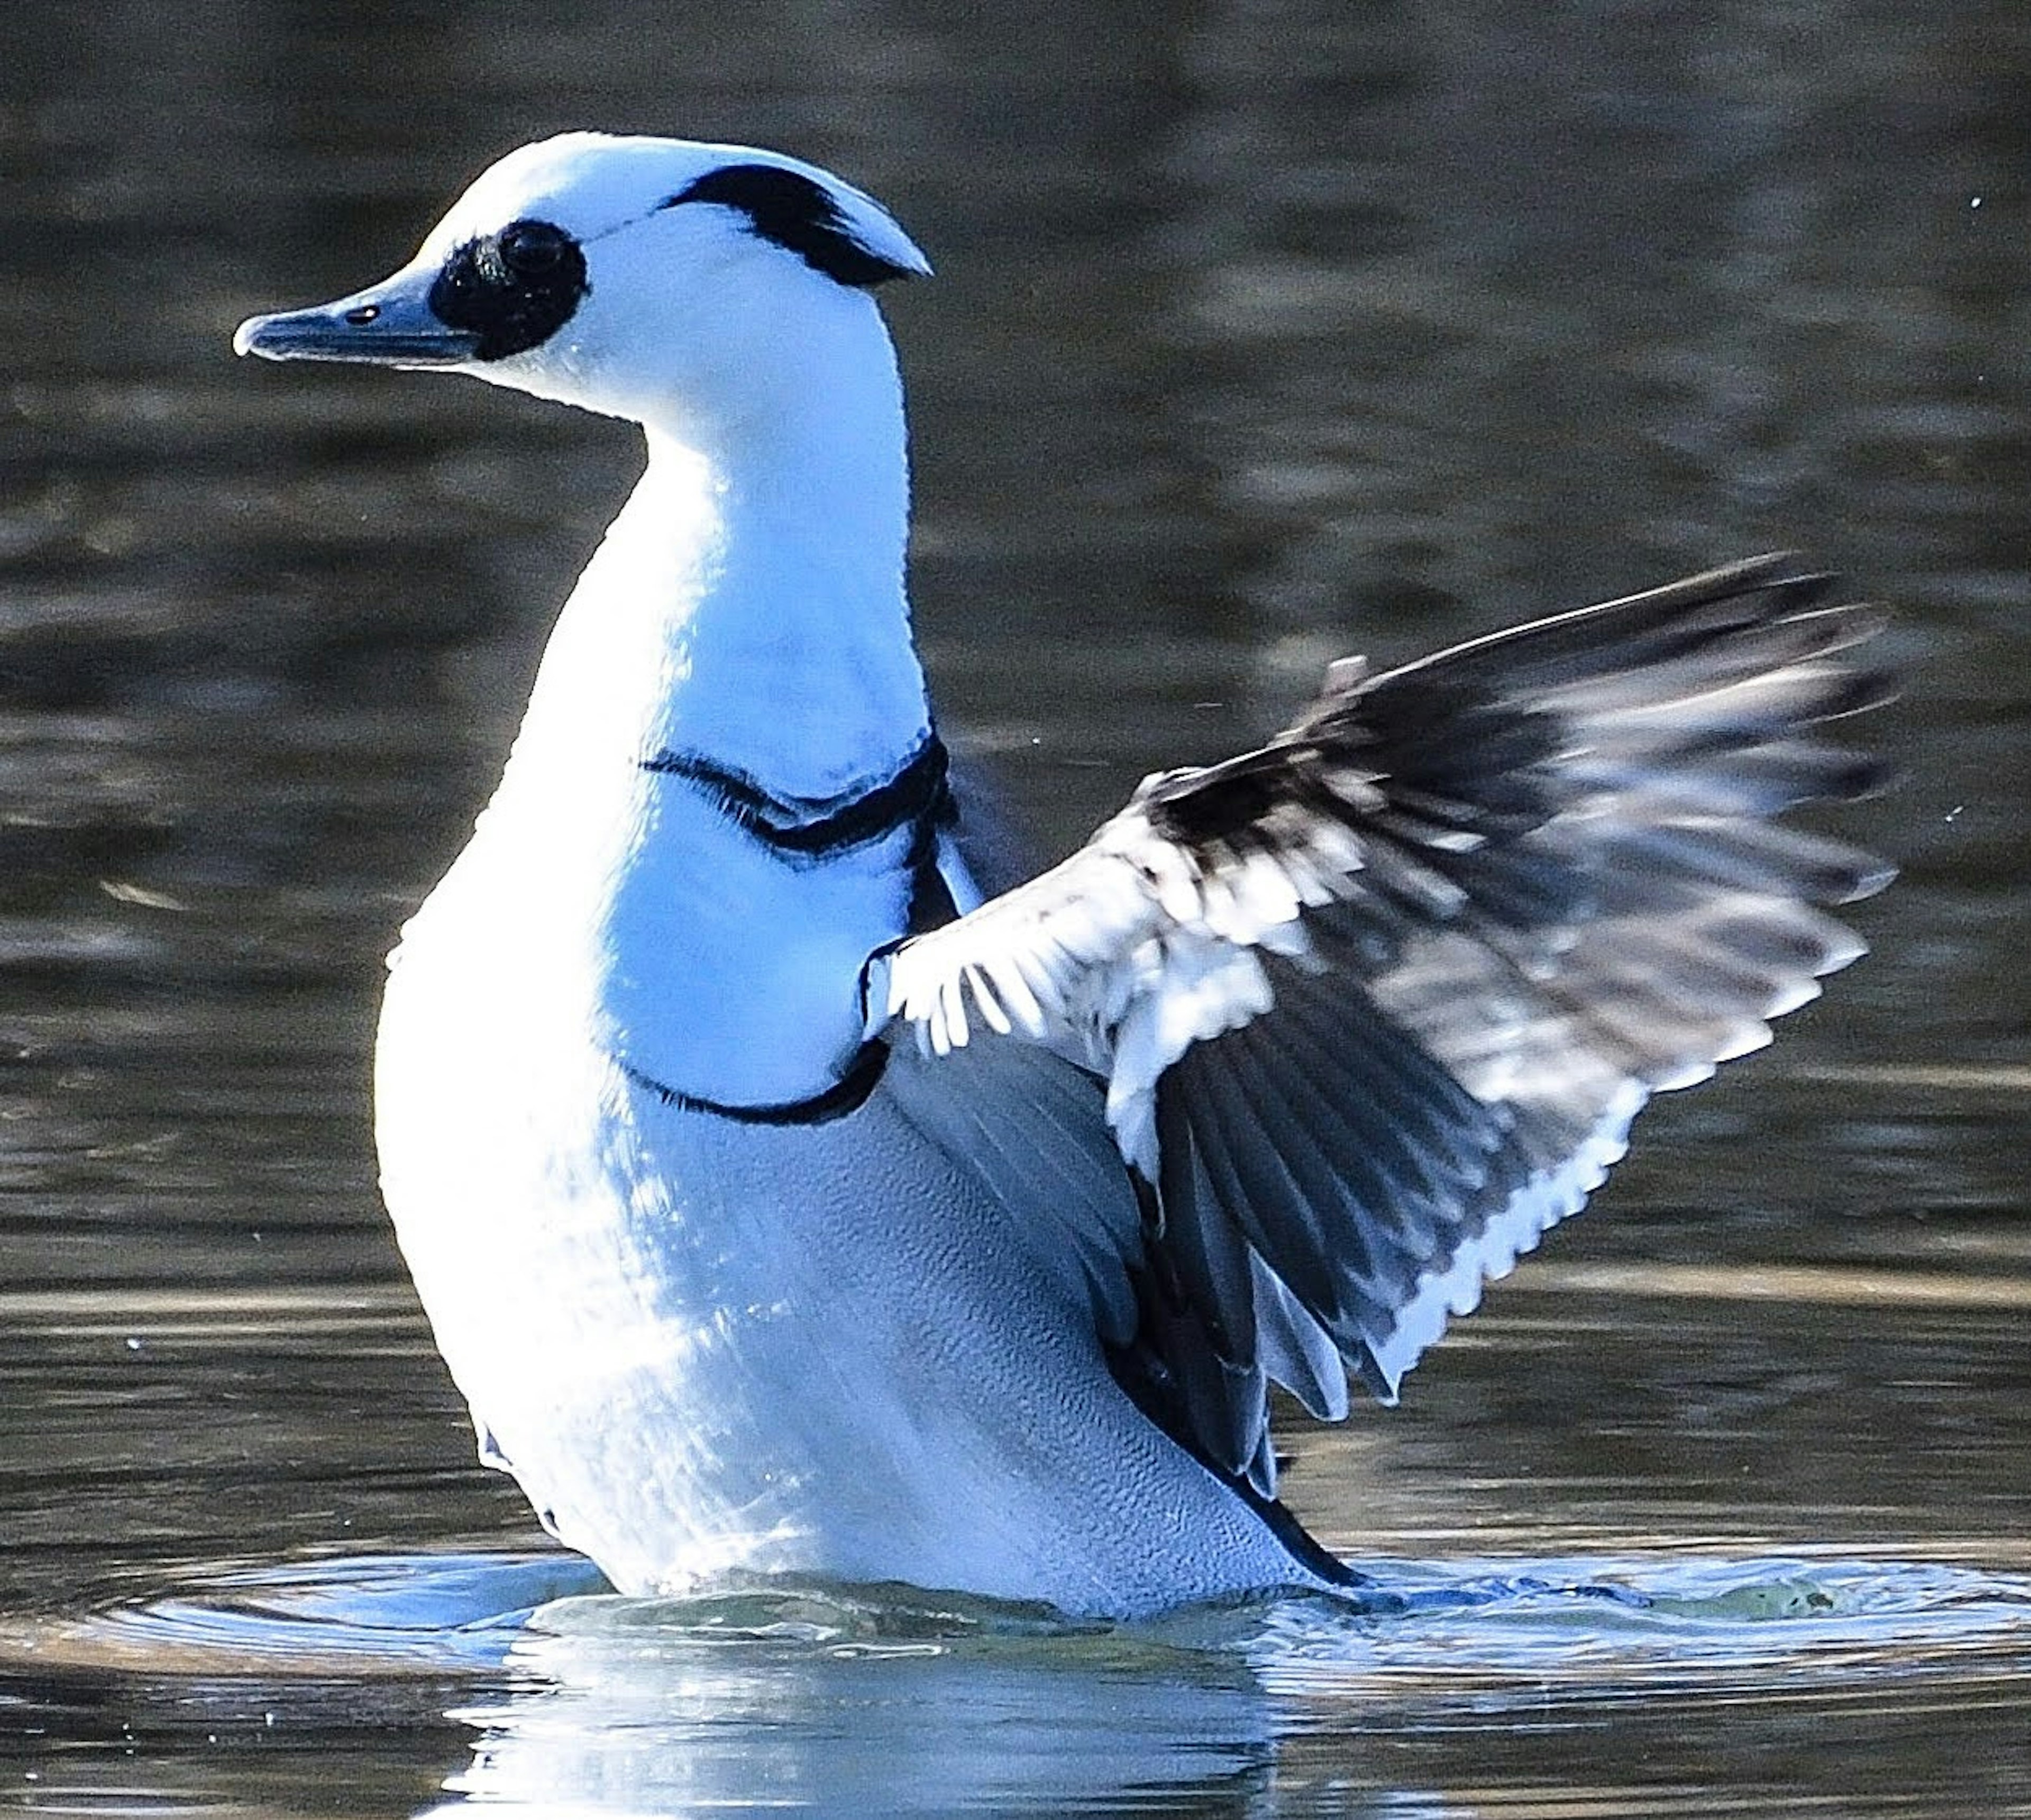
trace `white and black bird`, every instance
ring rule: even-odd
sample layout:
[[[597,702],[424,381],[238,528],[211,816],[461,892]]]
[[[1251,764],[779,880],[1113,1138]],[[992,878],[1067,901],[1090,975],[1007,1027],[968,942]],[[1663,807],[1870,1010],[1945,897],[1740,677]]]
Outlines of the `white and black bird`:
[[[562,611],[497,794],[396,951],[378,1042],[378,1130],[386,1196],[445,1358],[472,1408],[486,1460],[515,1474],[550,1528],[630,1593],[785,1571],[1042,1600],[1072,1613],[1136,1614],[1202,1598],[1350,1579],[1276,1501],[1269,1387],[1339,1419],[1351,1377],[1384,1402],[1444,1326],[1601,1183],[1645,1100],[1747,1051],[1863,945],[1821,909],[1879,889],[1888,869],[1842,844],[1776,825],[1783,811],[1869,789],[1876,767],[1823,731],[1888,693],[1882,674],[1852,656],[1880,618],[1773,557],[1498,634],[1383,674],[1344,663],[1287,732],[1228,763],[1151,777],[1081,850],[1015,890],[982,902],[913,643],[904,574],[908,499],[903,393],[876,291],[929,267],[879,205],[822,169],[748,147],[575,133],[518,150],[483,174],[392,278],[336,303],[247,322],[243,353],[449,369],[642,424],[647,468]]]

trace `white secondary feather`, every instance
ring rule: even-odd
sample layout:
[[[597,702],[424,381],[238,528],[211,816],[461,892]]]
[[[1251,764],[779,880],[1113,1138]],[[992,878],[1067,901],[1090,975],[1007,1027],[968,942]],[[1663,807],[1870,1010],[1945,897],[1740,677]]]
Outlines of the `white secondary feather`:
[[[1318,1134],[1277,1138],[1278,1119],[1302,1116],[1250,1050],[1213,1068],[1196,1051],[1259,1022],[1273,1047],[1280,1021],[1271,957],[1290,962],[1286,985],[1338,975],[1340,1017],[1408,1042],[1488,1113],[1485,1169],[1457,1180],[1432,1236],[1411,1244],[1393,1289],[1365,1264],[1348,1266],[1349,1303],[1319,1290],[1300,1302],[1384,1400],[1441,1330],[1604,1180],[1648,1095],[1691,1084],[1769,1040],[1768,1020],[1804,1001],[1861,945],[1806,900],[1847,900],[1880,887],[1886,870],[1846,846],[1771,824],[1794,793],[1772,787],[1806,729],[1874,699],[1838,657],[1874,628],[1873,614],[1813,606],[1821,585],[1768,558],[1377,676],[1336,666],[1319,704],[1264,751],[1207,770],[1158,775],[1082,850],[1023,887],[877,959],[870,1002],[944,1054],[983,1031],[1054,1046],[1107,1080],[1107,1116],[1125,1159],[1154,1186],[1165,1184],[1160,1098],[1231,1163],[1210,1177],[1194,1218],[1235,1221],[1273,1277],[1337,1221],[1353,1259],[1394,1244],[1390,1207],[1362,1200],[1350,1158],[1317,1155],[1303,1180],[1273,1158]],[[1209,1102],[1239,1093],[1263,1136],[1261,1158],[1243,1156]],[[1490,764],[1429,739],[1451,718],[1515,760]],[[1359,1131],[1378,1085],[1357,1077],[1343,1088],[1338,1128]],[[1366,942],[1334,934],[1330,908],[1369,925]],[[1520,908],[1505,901],[1522,881],[1543,901]]]

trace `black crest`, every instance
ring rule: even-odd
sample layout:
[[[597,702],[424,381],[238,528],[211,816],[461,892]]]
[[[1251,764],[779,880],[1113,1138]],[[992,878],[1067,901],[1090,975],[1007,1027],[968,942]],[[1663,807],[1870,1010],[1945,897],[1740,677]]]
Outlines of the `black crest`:
[[[831,195],[820,184],[797,172],[771,165],[746,164],[723,166],[698,179],[666,202],[664,207],[695,202],[718,203],[739,210],[747,217],[752,233],[799,255],[811,267],[841,285],[864,289],[911,274],[911,269],[871,250],[855,236]]]
[[[576,241],[562,228],[542,220],[527,219],[513,222],[492,234],[467,242],[452,252],[433,283],[427,300],[432,312],[446,325],[476,334],[475,355],[481,361],[498,360],[538,346],[569,319],[589,289],[584,255]]]

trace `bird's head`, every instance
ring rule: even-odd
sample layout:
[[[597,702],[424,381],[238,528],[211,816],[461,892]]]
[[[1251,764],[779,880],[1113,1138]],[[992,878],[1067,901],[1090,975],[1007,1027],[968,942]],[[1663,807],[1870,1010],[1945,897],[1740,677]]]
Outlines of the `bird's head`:
[[[233,345],[243,355],[451,369],[606,414],[651,421],[670,413],[696,425],[805,402],[830,350],[843,341],[850,358],[881,325],[868,293],[889,279],[929,273],[929,263],[879,203],[825,170],[777,153],[736,146],[577,132],[519,148],[480,175],[426,238],[414,259],[384,282],[325,305],[254,317],[239,326]]]

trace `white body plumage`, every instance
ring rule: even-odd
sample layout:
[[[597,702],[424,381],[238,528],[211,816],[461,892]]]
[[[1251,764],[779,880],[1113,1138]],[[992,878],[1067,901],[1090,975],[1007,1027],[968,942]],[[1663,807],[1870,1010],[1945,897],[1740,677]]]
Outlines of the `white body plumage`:
[[[1875,623],[1771,558],[1505,634],[1379,677],[1337,666],[1312,710],[1258,753],[1150,780],[1085,849],[984,904],[967,871],[904,593],[908,480],[900,386],[874,287],[928,267],[877,204],[814,166],[741,147],[576,134],[519,151],[485,173],[392,279],[348,299],[243,325],[242,352],[453,369],[642,423],[648,468],[560,617],[499,792],[395,955],[378,1047],[378,1128],[386,1199],[447,1363],[471,1404],[486,1459],[515,1472],[550,1527],[629,1591],[670,1591],[711,1575],[794,1572],[955,1588],[1102,1613],[1349,1577],[1276,1505],[1266,1395],[1275,1381],[1329,1419],[1347,1414],[1348,1370],[1384,1401],[1440,1328],[1599,1183],[1644,1099],[1748,1050],[1860,945],[1813,906],[1865,894],[1888,875],[1850,849],[1773,826],[1793,804],[1865,789],[1870,767],[1813,731],[1882,695],[1845,657]]]
[[[563,614],[504,780],[465,852],[408,927],[393,961],[378,1042],[375,1101],[385,1195],[445,1360],[471,1403],[486,1456],[515,1472],[548,1527],[630,1592],[675,1590],[712,1573],[792,1570],[964,1589],[1078,1609],[1138,1609],[1304,1577],[1257,1517],[1138,1413],[1105,1370],[1088,1285],[1059,1223],[1066,1208],[1131,1237],[1136,1208],[1089,1083],[1049,1054],[978,1057],[937,1072],[906,1048],[852,1118],[770,1125],[668,1102],[644,1081],[737,1106],[793,1102],[825,1086],[861,1043],[863,960],[905,927],[911,882],[907,829],[815,866],[784,863],[684,778],[643,769],[643,755],[705,745],[812,797],[884,772],[925,733],[922,692],[900,606],[900,546],[885,599],[787,627],[781,602],[830,601],[729,566],[729,544],[766,569],[780,542],[727,535],[715,482],[682,451],[661,449]],[[1007,1101],[1005,1149],[968,1154],[956,1110],[998,1076],[1030,1083]],[[841,677],[858,672],[885,684],[863,721],[843,714]],[[737,634],[781,631],[808,692]],[[1030,1208],[1039,1167],[1060,1209]],[[1157,1519],[1124,1523],[1121,1499]]]

